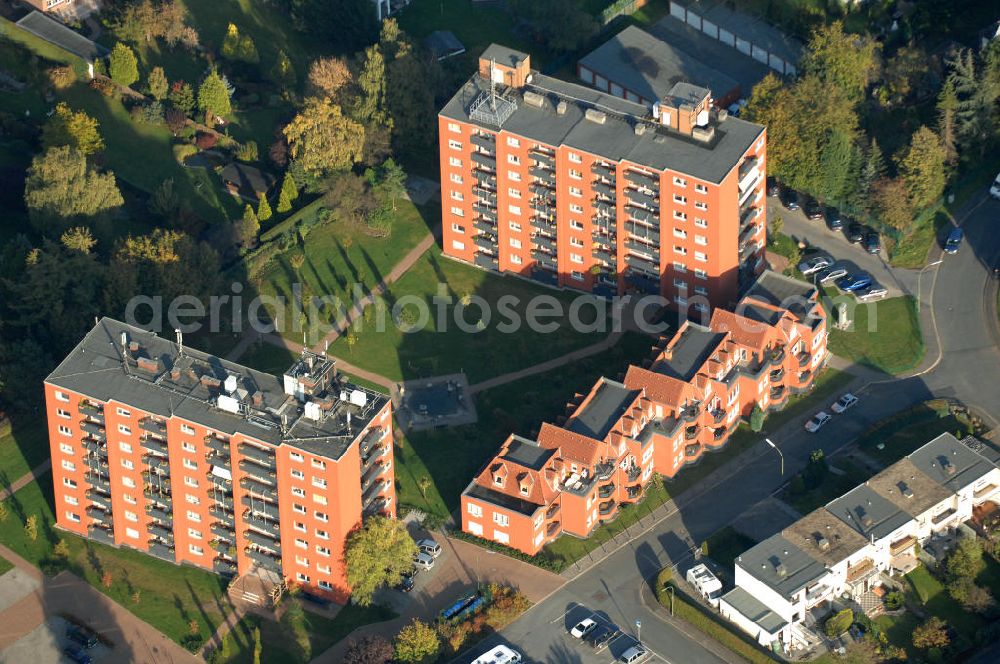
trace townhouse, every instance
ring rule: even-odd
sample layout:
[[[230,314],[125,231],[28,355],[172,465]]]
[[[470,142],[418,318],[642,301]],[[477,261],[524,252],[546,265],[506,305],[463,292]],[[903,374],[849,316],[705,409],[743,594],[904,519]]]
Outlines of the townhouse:
[[[293,582],[319,597],[343,603],[349,596],[343,561],[344,538],[369,514],[395,515],[391,407],[388,398],[346,382],[326,355],[305,352],[280,379],[184,346],[180,336],[173,343],[141,329],[104,317],[44,382],[58,527],[112,546],[126,546],[171,562],[190,565],[230,576],[257,575],[274,588]]]
[[[478,71],[439,112],[439,140],[444,254],[487,270],[514,274],[552,285],[607,296],[631,292],[663,295],[672,307],[689,306],[706,312],[712,306],[730,306],[762,270],[765,240],[764,177],[766,166],[766,128],[734,118],[713,107],[710,89],[678,81],[652,103],[640,103],[533,71],[529,55],[493,44],[480,57]]]
[[[914,547],[941,533],[951,533],[972,516],[973,508],[1000,499],[1000,468],[950,434],[942,434],[859,486],[743,553],[735,562],[735,588],[721,597],[719,611],[764,645],[786,648],[805,644],[808,638],[801,626],[815,621],[814,609],[823,614],[833,599],[847,597],[860,603],[863,597],[881,584],[882,573],[905,573],[918,564]]]
[[[620,381],[602,376],[588,392],[574,396],[558,424],[543,423],[535,439],[512,436],[462,494],[462,530],[533,555],[549,542],[563,534],[585,538],[601,523],[615,519],[621,506],[640,500],[654,473],[673,478],[684,466],[697,462],[706,451],[723,446],[740,421],[758,407],[765,411],[783,407],[790,393],[808,389],[826,358],[826,318],[815,287],[769,271],[759,277],[737,308],[739,314],[717,309],[707,327],[687,320],[671,339],[660,342],[643,366],[629,366]]]

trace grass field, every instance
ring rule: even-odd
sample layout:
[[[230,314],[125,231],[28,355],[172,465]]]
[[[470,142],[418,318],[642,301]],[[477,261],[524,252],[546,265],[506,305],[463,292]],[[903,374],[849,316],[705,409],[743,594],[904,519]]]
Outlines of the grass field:
[[[857,463],[843,457],[839,457],[827,461],[830,465],[844,473],[843,475],[832,472],[828,472],[822,483],[818,486],[799,494],[789,492],[781,497],[801,514],[805,515],[825,505],[832,500],[843,495],[868,479],[872,473]]]
[[[0,541],[28,561],[37,565],[51,556],[54,545],[62,538],[70,548],[69,569],[87,581],[91,585],[178,643],[188,632],[189,621],[196,621],[201,635],[206,639],[221,622],[225,582],[221,577],[186,566],[178,566],[129,549],[118,549],[82,539],[54,528],[52,501],[51,474],[46,474],[37,482],[30,483],[6,501],[10,516],[0,524]],[[25,532],[24,524],[29,515],[37,515],[39,523],[37,540],[32,541]],[[110,573],[112,580],[111,588],[105,588],[101,581],[105,572]],[[139,592],[140,601],[135,603],[132,596]]]
[[[925,352],[914,299],[909,296],[892,298],[869,304],[859,304],[853,310],[853,328],[848,330],[838,330],[830,326],[828,348],[832,353],[889,374],[899,374],[912,369],[920,363]],[[838,295],[833,288],[827,287],[824,305],[832,319],[832,304],[828,298]]]
[[[401,28],[413,37],[415,41],[420,41],[436,30],[451,30],[463,44],[471,57],[477,57],[491,43],[495,42],[536,55],[542,50],[537,48],[532,52],[532,45],[517,34],[513,16],[500,4],[474,2],[470,0],[413,0],[397,16]],[[532,63],[536,68],[544,62]]]
[[[868,454],[884,465],[888,465],[912,452],[933,438],[943,433],[952,433],[960,438],[970,432],[970,422],[964,415],[960,417],[950,413],[946,402],[942,400],[932,400],[903,411],[874,425],[858,438],[858,445]]]
[[[728,570],[733,568],[735,558],[756,544],[754,540],[738,532],[731,526],[726,526],[707,538],[708,556],[722,567]]]
[[[926,264],[928,255],[935,243],[939,232],[949,221],[949,215],[943,211],[939,212],[920,222],[890,250],[890,266],[901,268],[919,269]]]
[[[13,569],[14,565],[4,558],[0,557],[0,576]]]
[[[23,418],[18,420],[18,424],[12,426],[10,422],[0,425],[0,484],[6,484],[14,481],[29,472],[49,457],[49,446],[46,425],[44,419],[38,418],[21,423]]]
[[[331,352],[358,366],[395,380],[465,371],[472,384],[553,358],[601,340],[610,332],[610,324],[595,331],[577,331],[570,326],[569,307],[579,294],[555,291],[512,277],[502,277],[444,258],[436,248],[427,253],[398,281],[392,285],[385,298],[386,310],[398,301],[402,312],[412,311],[413,323],[417,323],[417,303],[426,304],[426,324],[406,333],[388,318],[383,332],[363,323],[355,330],[356,340],[353,346],[345,335],[331,345]],[[551,333],[531,328],[525,316],[533,299],[540,295],[561,306],[561,315],[546,317],[543,321],[557,325]],[[481,298],[489,312],[482,314],[482,305],[472,302],[462,316],[464,324],[457,322],[458,303],[466,296]],[[580,310],[580,320],[586,323],[606,320],[587,305]],[[433,299],[440,294],[453,298],[452,303],[439,309]],[[514,303],[510,310],[516,313],[517,322],[512,325],[501,301]],[[483,327],[476,327],[481,315]]]

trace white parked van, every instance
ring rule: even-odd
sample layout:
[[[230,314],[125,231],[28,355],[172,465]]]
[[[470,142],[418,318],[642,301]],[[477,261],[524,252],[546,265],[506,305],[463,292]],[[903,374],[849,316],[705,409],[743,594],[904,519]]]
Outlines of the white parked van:
[[[687,571],[686,578],[687,582],[696,588],[702,596],[706,598],[713,606],[718,606],[719,597],[722,595],[722,582],[709,570],[705,564],[698,564]]]
[[[517,664],[521,662],[521,655],[516,651],[504,645],[497,646],[474,660],[472,664]]]

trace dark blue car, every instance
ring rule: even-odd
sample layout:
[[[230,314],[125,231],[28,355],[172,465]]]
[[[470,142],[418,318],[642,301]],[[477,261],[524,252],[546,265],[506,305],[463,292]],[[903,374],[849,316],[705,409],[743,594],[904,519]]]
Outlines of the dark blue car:
[[[837,280],[836,285],[839,289],[845,292],[853,292],[870,286],[873,282],[872,277],[866,273],[862,272],[855,274],[847,275]]]
[[[85,651],[83,648],[75,644],[70,644],[65,647],[63,652],[68,658],[77,664],[92,664],[92,659]]]
[[[957,254],[961,245],[964,235],[962,229],[957,227],[952,229],[947,238],[944,249],[945,253],[950,254]]]

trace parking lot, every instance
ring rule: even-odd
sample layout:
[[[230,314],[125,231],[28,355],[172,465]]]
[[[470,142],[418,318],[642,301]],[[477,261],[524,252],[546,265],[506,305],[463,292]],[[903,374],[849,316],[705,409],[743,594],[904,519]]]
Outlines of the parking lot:
[[[563,627],[563,641],[567,651],[572,652],[575,661],[605,664],[612,662],[619,662],[622,655],[640,643],[637,637],[641,635],[641,625],[638,629],[635,624],[619,625],[600,612],[594,612],[583,606],[573,606],[556,622]],[[582,638],[574,637],[570,631],[583,620],[593,620],[597,625]],[[664,657],[651,651],[647,646],[642,646],[648,653],[638,661],[643,662],[670,662]],[[593,644],[595,637],[600,637],[597,645]],[[657,625],[646,625],[650,629],[655,629]]]
[[[28,662],[39,664],[71,663],[72,659],[63,654],[63,650],[70,642],[66,635],[68,623],[63,617],[53,616],[0,652],[0,664],[21,664]],[[110,650],[104,644],[100,644],[85,651],[94,663],[98,664],[109,659]]]

